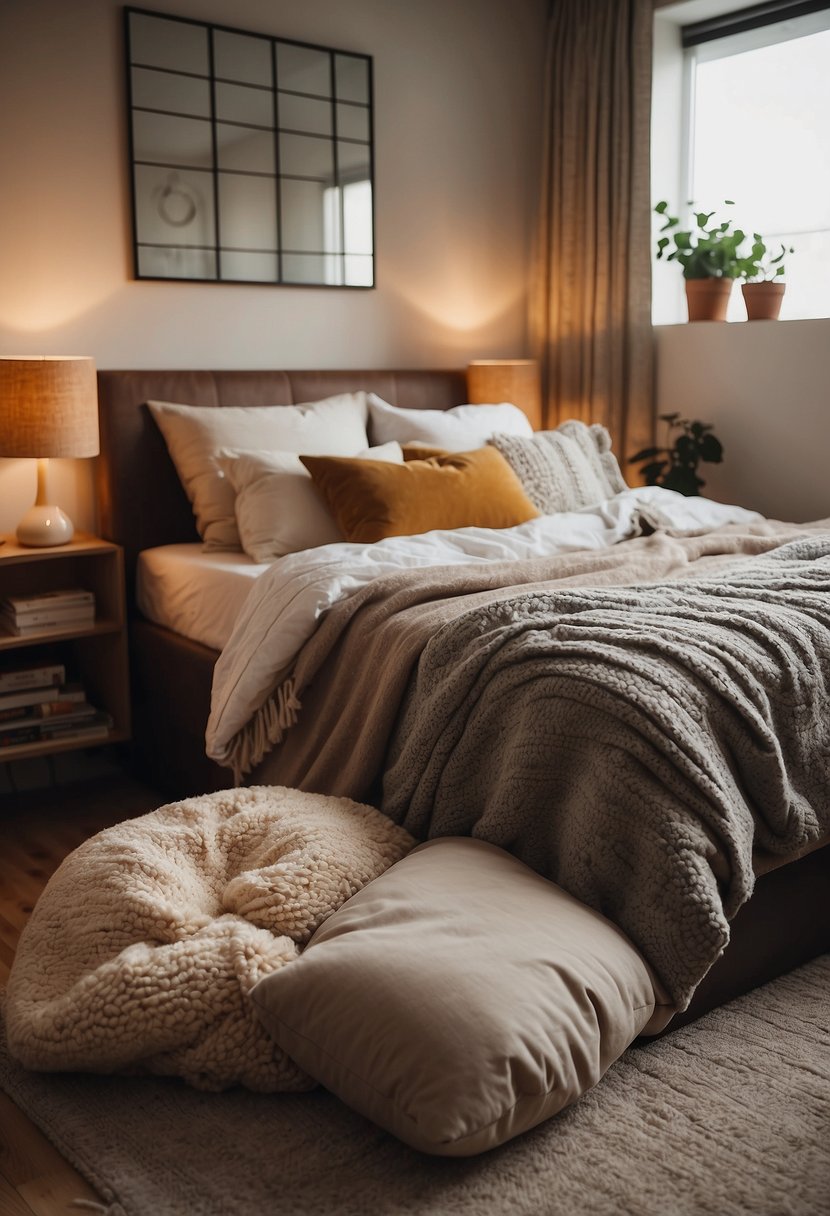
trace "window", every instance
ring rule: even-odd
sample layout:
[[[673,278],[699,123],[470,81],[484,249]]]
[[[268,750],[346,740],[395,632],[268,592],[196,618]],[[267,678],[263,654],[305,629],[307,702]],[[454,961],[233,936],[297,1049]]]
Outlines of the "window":
[[[674,192],[664,176],[654,197],[668,197],[677,215],[683,212],[685,200],[693,199],[698,208],[722,213],[724,199],[734,200],[734,223],[748,232],[761,232],[771,250],[794,247],[795,253],[786,257],[787,290],[781,312],[782,319],[830,316],[830,8],[758,26],[753,21],[758,9],[752,8],[682,27],[682,99],[678,110],[683,131]],[[745,315],[739,291],[734,291],[729,319],[743,319]],[[680,320],[656,305],[655,321]],[[777,7],[779,19],[789,0],[761,7],[768,11]]]

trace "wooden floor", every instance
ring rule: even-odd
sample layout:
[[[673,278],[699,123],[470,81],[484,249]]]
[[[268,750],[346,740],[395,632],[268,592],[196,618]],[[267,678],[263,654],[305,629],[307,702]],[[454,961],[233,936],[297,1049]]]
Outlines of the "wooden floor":
[[[11,795],[0,797],[0,987],[5,986],[19,936],[44,885],[65,856],[91,835],[115,822],[147,812],[167,800],[156,792],[126,776]],[[0,1216],[78,1216],[84,1207],[72,1206],[73,1201],[101,1202],[96,1194],[21,1111],[0,1092]]]

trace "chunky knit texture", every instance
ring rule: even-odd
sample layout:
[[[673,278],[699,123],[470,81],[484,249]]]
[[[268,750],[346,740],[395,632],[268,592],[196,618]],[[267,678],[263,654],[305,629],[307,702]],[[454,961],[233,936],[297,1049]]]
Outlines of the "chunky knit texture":
[[[754,889],[753,849],[759,847],[784,861],[815,845],[830,829],[830,535],[789,544],[713,578],[636,587],[579,588],[524,595],[478,608],[441,628],[425,648],[388,756],[382,808],[419,838],[469,834],[501,846],[619,925],[655,970],[680,1009],[688,1004],[692,991],[729,941],[729,923]]]
[[[355,892],[409,852],[413,838],[374,809],[343,798],[325,797],[276,786],[221,791],[173,804],[100,832],[67,857],[46,887],[21,938],[8,986],[7,1023],[10,1051],[30,1069],[106,1072],[141,1071],[180,1076],[196,1087],[217,1090],[236,1084],[265,1091],[307,1089],[313,1083],[280,1051],[260,1025],[247,999],[258,979],[292,961],[319,924]]]
[[[554,430],[538,432],[530,438],[508,435],[494,435],[489,442],[501,452],[519,478],[527,495],[540,512],[547,514],[572,511],[607,500],[627,488],[616,458],[612,451],[609,432],[599,424],[587,425],[579,420],[568,420]]]

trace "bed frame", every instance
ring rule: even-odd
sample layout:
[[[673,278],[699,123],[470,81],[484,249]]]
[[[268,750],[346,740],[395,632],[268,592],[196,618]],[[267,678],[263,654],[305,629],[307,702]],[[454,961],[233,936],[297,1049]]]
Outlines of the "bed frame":
[[[465,372],[452,370],[394,371],[172,371],[100,371],[98,377],[101,454],[97,463],[97,485],[101,533],[124,548],[129,626],[134,762],[142,774],[174,798],[231,786],[230,772],[206,758],[204,744],[213,668],[219,653],[141,618],[135,603],[135,569],[139,551],[152,546],[199,540],[193,514],[159,430],[146,407],[149,399],[209,407],[289,405],[362,389],[374,392],[393,405],[415,408],[449,409],[468,400]]]
[[[204,743],[213,667],[219,653],[143,619],[135,606],[135,567],[139,551],[152,546],[198,540],[193,514],[159,431],[145,404],[150,399],[210,407],[288,405],[361,389],[373,391],[391,404],[412,408],[446,409],[468,400],[465,372],[449,370],[401,371],[103,371],[98,373],[101,455],[96,465],[101,534],[124,547],[127,586],[134,734],[132,757],[136,770],[173,798],[232,786],[231,774],[205,757]],[[733,921],[732,940],[724,955],[701,984],[687,1013],[670,1023],[669,1030],[830,949],[830,846],[759,877],[754,896]]]

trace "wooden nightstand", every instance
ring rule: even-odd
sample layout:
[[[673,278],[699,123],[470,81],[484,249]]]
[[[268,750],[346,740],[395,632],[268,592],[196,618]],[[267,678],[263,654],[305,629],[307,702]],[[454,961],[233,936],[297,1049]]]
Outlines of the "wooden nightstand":
[[[9,535],[0,547],[0,599],[69,588],[87,588],[95,596],[95,618],[92,624],[20,637],[10,634],[0,623],[0,671],[63,662],[69,680],[80,681],[90,704],[111,714],[112,726],[107,737],[99,739],[65,739],[22,743],[0,748],[0,762],[123,741],[130,737],[130,708],[126,635],[123,555],[121,547],[90,535],[77,534],[72,541],[59,547],[39,548],[22,547]]]

